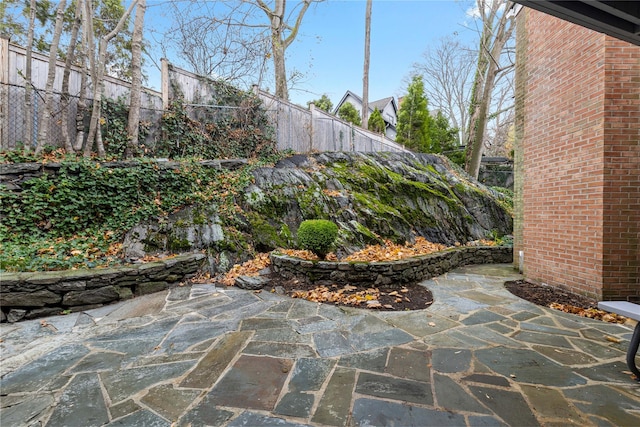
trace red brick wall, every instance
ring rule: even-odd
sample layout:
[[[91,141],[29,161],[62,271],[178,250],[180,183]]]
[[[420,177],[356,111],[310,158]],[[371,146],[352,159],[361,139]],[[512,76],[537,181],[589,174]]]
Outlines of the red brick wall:
[[[640,47],[608,37],[605,42],[605,84],[604,107],[605,112],[604,133],[604,214],[603,221],[604,247],[603,274],[605,299],[624,299],[628,296],[640,296],[640,87]]]
[[[520,14],[518,40],[520,52],[516,90],[518,150],[523,162],[517,169],[521,179],[516,200],[516,251],[524,251],[524,273],[529,280],[564,287],[576,292],[597,297],[639,295],[638,270],[639,155],[640,73],[640,48],[536,11],[524,8]]]

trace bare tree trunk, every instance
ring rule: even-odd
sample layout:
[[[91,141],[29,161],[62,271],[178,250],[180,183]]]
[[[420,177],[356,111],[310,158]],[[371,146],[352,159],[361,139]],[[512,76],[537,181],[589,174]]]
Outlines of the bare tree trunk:
[[[368,130],[369,106],[369,80],[370,58],[370,40],[371,18],[372,0],[367,0],[365,20],[365,42],[364,59],[363,82],[363,93],[362,100],[363,98],[362,113],[362,127]]]
[[[285,54],[286,50],[296,38],[303,18],[310,5],[315,0],[303,0],[301,8],[297,15],[295,24],[292,26],[287,23],[285,19],[286,0],[275,0],[273,11],[263,0],[256,0],[257,5],[267,16],[270,22],[271,40],[273,52],[276,90],[275,92],[276,96],[282,99],[288,100],[288,91],[286,70],[285,63]],[[289,34],[285,37],[284,34],[285,30],[289,30]]]
[[[509,16],[510,2],[492,1],[488,6],[485,0],[478,0],[478,6],[483,22],[483,29],[480,42],[478,68],[475,77],[470,108],[471,108],[470,123],[468,127],[467,154],[467,162],[466,169],[469,174],[477,179],[484,148],[484,138],[488,117],[487,113],[491,99],[491,95],[496,82],[496,78],[499,73],[499,59],[506,42],[510,37],[513,30],[513,16]],[[504,7],[500,16],[498,16],[502,6]],[[486,15],[487,6],[489,11]],[[494,25],[496,18],[498,22]]]
[[[0,35],[0,150],[7,151],[14,147],[9,146],[8,130],[9,88],[7,84],[9,79],[7,61],[8,63],[8,53],[9,39]],[[2,6],[0,6],[0,13],[2,13]]]
[[[94,47],[93,40],[93,28],[91,19],[92,13],[91,5],[86,0],[78,0],[82,5],[82,49],[79,56],[81,66],[80,85],[80,90],[76,114],[76,134],[75,143],[73,147],[75,152],[82,151],[85,138],[84,122],[84,118],[87,108],[87,81],[90,71],[87,64],[88,59],[93,57],[93,51]],[[91,147],[89,147],[89,155],[91,151]]]
[[[275,29],[272,29],[272,44],[274,65],[275,77],[275,95],[279,98],[285,100],[289,99],[287,80],[285,60],[285,50],[279,35],[279,31]]]
[[[51,44],[49,56],[47,81],[45,91],[44,107],[41,111],[40,119],[39,121],[40,125],[38,135],[38,139],[35,152],[37,155],[41,152],[44,145],[48,140],[49,123],[52,109],[53,97],[53,88],[56,70],[57,52],[60,39],[63,27],[64,16],[64,12],[66,4],[66,0],[61,0],[58,6],[56,14],[56,20],[53,37]]]
[[[71,68],[75,58],[75,53],[77,42],[79,28],[81,24],[82,8],[83,7],[82,0],[76,0],[76,6],[67,55],[62,83],[62,90],[61,101],[67,103],[61,109],[62,135],[63,135],[65,150],[68,153],[74,153],[74,148],[68,128],[68,107],[70,104],[71,97],[69,91],[69,84]]]
[[[27,39],[26,53],[25,76],[24,75],[25,83],[24,120],[23,124],[24,128],[23,143],[23,149],[26,151],[30,151],[32,143],[33,125],[33,107],[32,70],[32,53],[35,28],[35,16],[36,0],[30,0],[29,11],[29,23]]]
[[[142,78],[141,66],[142,44],[144,21],[144,17],[146,9],[146,0],[138,0],[138,5],[136,11],[132,41],[132,79],[128,120],[128,144],[125,153],[125,158],[131,158],[137,150],[139,129],[141,101],[141,86]]]
[[[76,132],[75,143],[73,147],[74,152],[80,152],[83,148],[85,134],[84,127],[84,115],[87,109],[86,100],[86,86],[88,70],[86,64],[86,58],[83,53],[81,75],[80,92],[77,106],[75,124],[76,122]]]
[[[85,146],[84,154],[86,157],[90,156],[94,140],[95,141],[99,158],[105,156],[105,150],[102,141],[99,127],[100,125],[99,120],[101,112],[101,98],[104,87],[104,78],[107,47],[108,42],[119,33],[126,22],[133,9],[137,5],[137,0],[133,0],[126,12],[122,16],[113,30],[101,38],[99,46],[98,56],[97,60],[92,61],[93,105],[87,142]]]
[[[83,34],[85,42],[85,56],[84,63],[86,66],[88,60],[91,81],[95,84],[98,80],[95,56],[95,42],[93,24],[93,6],[91,1],[85,1],[83,11]],[[84,157],[90,157],[95,139],[95,127],[92,131],[91,122],[84,146],[83,153]],[[87,107],[86,102],[82,102],[85,98],[80,98],[79,109],[78,115],[80,112],[80,107],[82,107],[82,113]],[[76,127],[80,127],[78,122],[80,119],[82,128],[84,129],[84,117],[76,117]],[[81,96],[85,97],[85,92],[82,92]],[[85,86],[84,90],[86,90],[86,77],[85,80]],[[79,139],[78,137],[76,147],[78,146]],[[93,114],[90,120],[93,121]]]
[[[482,94],[479,100],[476,110],[477,111],[474,131],[471,147],[471,155],[467,171],[470,175],[477,179],[479,174],[479,170],[484,150],[484,138],[487,120],[487,113],[494,85],[497,66],[493,61],[489,65],[487,73],[487,80],[484,85]]]

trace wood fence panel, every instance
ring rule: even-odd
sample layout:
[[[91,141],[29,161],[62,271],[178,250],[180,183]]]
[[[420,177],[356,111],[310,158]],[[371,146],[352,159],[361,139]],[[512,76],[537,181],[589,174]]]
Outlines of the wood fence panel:
[[[258,91],[258,95],[262,101],[274,131],[278,149],[283,150],[290,149],[296,152],[306,153],[316,148],[311,145],[313,128],[310,111],[296,105],[280,100],[265,92]]]
[[[62,110],[66,108],[68,120],[66,124],[70,135],[74,139],[76,132],[76,124],[77,104],[80,94],[82,71],[79,67],[72,67],[69,78],[69,89],[70,99],[63,102],[61,98],[62,82],[64,71],[64,63],[57,60],[54,84],[54,93],[52,115],[41,123],[40,116],[43,106],[48,70],[48,56],[37,52],[32,52],[32,74],[31,83],[33,88],[32,97],[34,131],[32,137],[33,142],[40,126],[48,126],[49,145],[62,145]],[[24,77],[26,70],[26,48],[7,43],[6,48],[7,54],[2,65],[6,75],[1,82],[6,105],[11,105],[4,113],[4,117],[1,142],[3,148],[11,149],[24,140],[24,121],[26,114],[24,108],[25,84]],[[141,103],[142,107],[141,120],[156,123],[161,116],[162,102],[161,93],[147,88],[143,88]],[[130,91],[130,83],[107,75],[104,81],[103,99],[121,100],[127,104]],[[91,103],[93,93],[90,79],[87,75],[86,95],[88,103]],[[147,144],[155,139],[158,126],[151,125],[147,140]]]
[[[255,93],[262,101],[274,133],[278,149],[289,149],[301,153],[316,151],[406,151],[403,147],[390,140],[372,132],[352,125],[331,114],[315,108],[310,110],[276,98],[271,94],[255,89]],[[147,122],[150,131],[144,143],[151,148],[160,136],[161,119],[163,112],[163,98],[168,101],[178,97],[183,98],[192,119],[213,120],[232,113],[233,109],[226,106],[207,105],[214,99],[218,99],[216,82],[207,77],[197,75],[163,62],[163,88],[169,93],[162,93],[143,87],[141,121]],[[5,38],[0,40],[0,64],[3,68],[0,75],[0,121],[1,126],[0,141],[3,148],[14,148],[24,137],[24,80],[19,74],[25,70],[26,52],[24,48],[8,43]],[[56,71],[54,105],[52,116],[47,120],[52,146],[62,143],[62,126],[67,125],[71,136],[75,137],[77,104],[81,83],[81,69],[73,66],[70,77],[70,101],[62,103],[60,97],[64,64],[58,60]],[[48,56],[33,51],[33,105],[34,135],[37,135],[38,127],[46,124],[38,122],[38,115],[42,108],[47,76]],[[118,78],[105,77],[103,97],[128,103],[131,84]],[[61,120],[62,109],[68,110],[68,122],[64,125]],[[89,79],[87,86],[87,97],[89,102],[93,96]]]

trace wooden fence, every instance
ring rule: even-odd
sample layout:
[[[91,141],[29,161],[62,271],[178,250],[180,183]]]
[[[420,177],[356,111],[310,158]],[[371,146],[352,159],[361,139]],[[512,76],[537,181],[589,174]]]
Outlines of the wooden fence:
[[[375,133],[354,125],[311,105],[310,109],[306,109],[278,98],[255,87],[254,91],[261,99],[275,130],[279,149],[291,149],[296,152],[303,153],[318,151],[357,151],[361,152],[382,151],[408,151],[402,146],[382,134]]]
[[[22,47],[9,43],[7,39],[0,37],[0,148],[11,149],[26,139],[24,122],[27,116],[25,109],[25,83],[26,50]],[[61,95],[64,63],[59,60],[56,65],[56,73],[54,83],[54,104],[51,117],[41,123],[39,118],[43,103],[48,71],[48,56],[32,51],[32,75],[30,84],[33,90],[32,101],[32,116],[33,130],[32,141],[35,141],[39,126],[49,126],[48,134],[54,146],[62,140],[62,126],[66,125],[70,135],[76,136],[76,116],[81,84],[81,69],[77,67],[72,68],[69,80],[70,99],[64,100]],[[159,122],[162,112],[162,93],[144,87],[141,102],[141,120],[153,123]],[[108,76],[105,76],[104,98],[128,100],[130,86],[128,82]],[[87,99],[90,104],[92,90],[89,78],[87,84]],[[62,123],[62,109],[67,109],[68,123]],[[155,137],[153,128],[147,138],[151,139]]]
[[[406,151],[402,146],[383,136],[353,125],[314,107],[307,109],[279,99],[255,87],[254,92],[262,101],[274,130],[278,148],[303,153],[318,151]],[[162,58],[162,87],[160,92],[143,87],[142,97],[141,120],[147,122],[150,129],[145,142],[148,147],[153,147],[160,136],[160,127],[162,115],[172,100],[180,98],[193,118],[198,119],[204,116],[214,120],[227,114],[235,107],[220,105],[208,105],[215,96],[219,83],[207,77],[197,75],[173,66]],[[25,139],[25,79],[26,49],[10,43],[0,36],[0,147],[5,150],[13,149]],[[76,134],[76,117],[82,70],[76,67],[72,68],[69,83],[70,99],[64,100],[61,95],[64,64],[59,61],[56,66],[54,106],[51,117],[41,123],[39,117],[43,102],[48,70],[48,56],[33,51],[31,86],[33,90],[33,134],[31,139],[35,142],[39,126],[49,126],[50,145],[59,145],[62,140],[62,127],[66,126],[73,139]],[[127,104],[130,91],[130,83],[107,75],[103,95],[104,99],[119,99]],[[87,101],[91,102],[91,86],[88,78],[87,87]],[[62,122],[62,109],[67,109],[67,123]]]

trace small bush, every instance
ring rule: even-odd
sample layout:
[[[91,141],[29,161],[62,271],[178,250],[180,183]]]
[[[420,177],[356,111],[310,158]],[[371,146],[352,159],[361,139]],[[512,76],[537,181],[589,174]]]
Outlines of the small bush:
[[[338,228],[336,224],[331,221],[325,220],[305,220],[300,225],[297,236],[297,240],[300,247],[311,251],[323,260],[334,244],[338,234]]]

